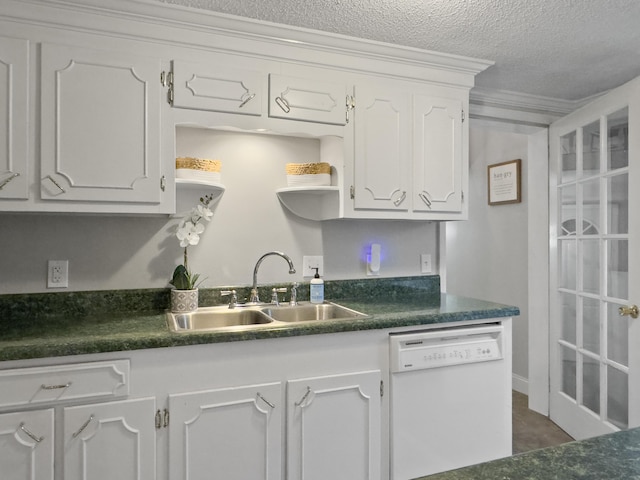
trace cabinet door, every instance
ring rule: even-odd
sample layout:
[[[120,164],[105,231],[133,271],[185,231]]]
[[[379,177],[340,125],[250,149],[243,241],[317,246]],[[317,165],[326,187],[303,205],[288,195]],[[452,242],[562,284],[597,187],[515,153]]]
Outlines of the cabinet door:
[[[462,102],[458,100],[426,96],[415,95],[413,105],[414,127],[413,144],[413,154],[414,176],[412,205],[415,212],[460,212],[462,208],[463,138],[462,125]]]
[[[287,480],[324,480],[328,479],[377,480],[381,475],[381,423],[380,370],[348,374],[302,379],[287,382]]]
[[[109,480],[113,479],[124,480],[155,480],[156,450],[154,412],[155,414],[155,398],[144,398],[89,405],[69,407],[64,409],[63,435],[64,439],[64,480]]]
[[[282,473],[281,463],[282,453],[282,407],[280,403],[282,396],[280,382],[173,395],[169,396],[169,408],[171,415],[169,430],[169,479],[195,480],[217,478],[228,480],[280,480]]]
[[[172,62],[173,80],[173,106],[178,107],[202,110],[226,112],[260,116],[262,112],[262,75],[256,71],[229,67],[220,63],[194,63],[175,60]]]
[[[106,51],[49,44],[42,44],[42,96],[41,197],[46,200],[67,201],[120,202],[158,204],[161,196],[160,167],[160,60],[134,56],[126,52]]]
[[[354,209],[388,210],[407,211],[411,203],[409,198],[410,180],[410,132],[409,123],[410,119],[408,95],[405,91],[359,86],[356,92],[355,137],[354,190]]]
[[[346,103],[347,89],[345,84],[270,74],[269,79],[269,117],[282,118],[322,123],[341,125],[346,125]]]
[[[0,479],[5,480],[53,480],[54,476],[54,412],[52,408],[47,410],[1,414],[0,419]]]
[[[28,41],[23,40],[0,37],[0,199],[28,199],[28,164],[27,160],[28,124],[28,88],[29,84],[28,73]]]

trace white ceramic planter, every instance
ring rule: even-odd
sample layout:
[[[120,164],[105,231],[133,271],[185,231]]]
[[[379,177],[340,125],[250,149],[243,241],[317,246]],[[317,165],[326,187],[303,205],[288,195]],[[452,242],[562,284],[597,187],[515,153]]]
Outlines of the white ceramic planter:
[[[188,290],[183,290],[171,289],[171,311],[174,313],[189,313],[197,310],[198,306],[198,289]]]

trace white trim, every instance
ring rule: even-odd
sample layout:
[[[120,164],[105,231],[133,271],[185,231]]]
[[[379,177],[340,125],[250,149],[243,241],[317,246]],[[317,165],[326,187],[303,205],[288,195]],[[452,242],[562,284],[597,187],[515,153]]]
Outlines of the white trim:
[[[527,395],[529,394],[529,383],[527,379],[521,376],[516,374],[512,374],[512,389],[517,392]]]
[[[163,3],[156,0],[20,0],[3,0],[29,12],[29,17],[67,27],[76,25],[73,15],[57,16],[54,22],[38,11],[38,7],[48,6],[80,13],[85,13],[162,26],[184,29],[202,34],[256,41],[284,47],[293,47],[307,51],[305,58],[309,59],[308,50],[312,49],[335,55],[355,56],[372,60],[390,62],[456,74],[469,78],[467,87],[473,87],[473,76],[495,63],[491,61],[415,48],[293,26],[263,21],[201,9]],[[164,31],[156,29],[153,33],[158,40],[164,39]],[[225,50],[234,50],[233,46],[227,40]],[[351,68],[358,71],[358,66],[352,64]]]
[[[470,114],[473,118],[477,118],[518,123],[535,126],[547,126],[603,94],[595,95],[587,98],[573,101],[514,92],[501,90],[493,90],[475,86],[470,93]]]

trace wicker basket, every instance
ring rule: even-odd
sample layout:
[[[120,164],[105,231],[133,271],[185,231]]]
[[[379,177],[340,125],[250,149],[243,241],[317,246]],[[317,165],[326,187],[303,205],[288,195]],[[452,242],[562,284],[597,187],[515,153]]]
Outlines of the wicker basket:
[[[202,180],[216,182],[220,182],[221,161],[217,160],[202,159],[190,157],[178,157],[176,160],[176,178],[179,178],[195,180]]]
[[[302,164],[296,163],[290,163],[286,164],[286,170],[288,186],[327,186],[331,184],[331,168],[330,164],[323,162],[318,163],[306,163]]]
[[[330,174],[331,170],[330,164],[325,162],[318,163],[286,163],[286,171],[287,175],[296,175],[319,174]]]

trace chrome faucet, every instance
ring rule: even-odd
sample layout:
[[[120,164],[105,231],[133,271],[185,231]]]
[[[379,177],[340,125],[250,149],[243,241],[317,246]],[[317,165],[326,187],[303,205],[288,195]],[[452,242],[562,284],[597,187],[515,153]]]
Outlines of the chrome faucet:
[[[290,257],[283,252],[275,251],[271,251],[261,256],[257,262],[254,268],[253,275],[253,281],[249,303],[260,303],[257,287],[257,275],[259,267],[263,260],[268,256],[272,255],[276,255],[281,257],[287,261],[289,265],[289,274],[293,274],[297,272]]]

